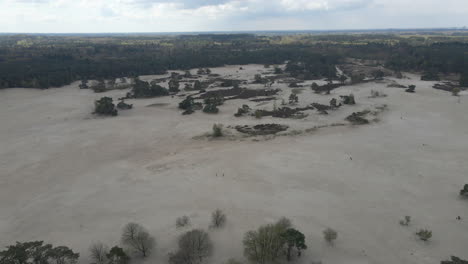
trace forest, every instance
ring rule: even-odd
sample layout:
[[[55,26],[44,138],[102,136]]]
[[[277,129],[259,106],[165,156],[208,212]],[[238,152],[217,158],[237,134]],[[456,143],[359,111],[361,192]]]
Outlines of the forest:
[[[342,63],[346,58],[364,59],[381,61],[387,68],[397,71],[424,72],[429,75],[453,73],[459,75],[461,86],[468,86],[468,36],[444,32],[436,32],[432,34],[422,32],[411,35],[394,33],[376,34],[293,34],[273,35],[237,34],[168,35],[135,34],[107,35],[46,35],[8,34],[0,35],[0,88],[18,87],[33,88],[59,87],[81,79],[103,79],[164,73],[168,70],[255,63],[260,64],[279,64],[288,61],[299,61],[308,63],[307,71],[317,77],[334,77],[334,65]]]

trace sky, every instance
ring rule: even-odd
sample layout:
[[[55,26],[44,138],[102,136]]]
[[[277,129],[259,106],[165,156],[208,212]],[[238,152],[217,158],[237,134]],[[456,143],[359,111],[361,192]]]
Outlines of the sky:
[[[51,33],[153,32],[249,31],[260,30],[336,30],[359,29],[417,28],[468,27],[468,0],[176,0],[172,1],[164,0],[0,0],[0,32]]]

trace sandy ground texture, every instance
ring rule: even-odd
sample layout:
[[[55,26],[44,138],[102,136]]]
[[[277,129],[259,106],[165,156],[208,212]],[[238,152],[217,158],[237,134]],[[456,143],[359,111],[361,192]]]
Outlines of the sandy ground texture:
[[[255,109],[272,109],[273,102],[259,103],[242,100],[230,100],[220,107],[220,114],[212,115],[198,111],[192,115],[182,116],[176,105],[183,99],[167,97],[126,101],[134,104],[134,110],[120,111],[117,117],[103,118],[92,115],[94,100],[104,95],[119,98],[128,91],[120,90],[100,94],[78,89],[78,82],[66,87],[45,90],[17,89],[0,90],[0,247],[19,241],[41,240],[58,245],[67,245],[81,253],[80,263],[89,263],[87,249],[92,242],[101,241],[111,246],[119,243],[121,228],[131,220],[142,224],[157,238],[156,250],[146,263],[166,263],[168,253],[175,250],[177,236],[190,228],[176,229],[175,218],[184,215],[190,216],[193,228],[208,228],[212,211],[219,207],[227,213],[227,226],[221,230],[209,231],[215,243],[214,255],[207,263],[222,263],[231,257],[242,260],[242,239],[245,232],[285,216],[291,219],[296,227],[305,233],[308,247],[299,263],[321,262],[354,264],[437,263],[453,255],[468,259],[468,201],[460,198],[457,193],[468,180],[468,114],[468,98],[464,95],[459,99],[446,92],[431,88],[434,83],[419,81],[419,76],[407,74],[408,78],[396,81],[404,85],[417,84],[416,93],[410,94],[399,88],[387,88],[388,80],[338,88],[329,95],[316,95],[307,85],[299,95],[299,107],[315,102],[327,103],[332,98],[351,93],[356,96],[357,105],[343,107],[325,116],[311,110],[304,119],[233,117],[234,112],[244,103]],[[229,126],[272,122],[290,125],[297,135],[270,137],[242,137],[233,130],[230,139],[213,140],[202,136],[217,122]],[[379,121],[363,126],[347,126],[327,127],[305,133],[305,129],[341,122],[351,112],[374,108],[385,103],[388,109],[378,115]],[[240,70],[238,65],[212,69],[214,73],[252,81],[254,74],[267,71],[261,65],[249,65]],[[333,248],[323,241],[322,232],[328,226],[338,231],[338,240]],[[426,243],[418,240],[414,234],[420,227],[433,230],[433,239]],[[277,82],[271,87],[284,89],[279,97],[288,98],[291,88]],[[368,98],[371,88],[389,95],[383,98]],[[410,226],[404,227],[397,222],[406,215],[413,217]]]

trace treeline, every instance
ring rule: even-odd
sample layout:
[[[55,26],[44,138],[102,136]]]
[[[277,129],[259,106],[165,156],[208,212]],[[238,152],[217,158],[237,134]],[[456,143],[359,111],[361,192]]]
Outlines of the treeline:
[[[119,36],[33,36],[29,35],[7,36],[0,36],[0,88],[17,87],[45,88],[62,86],[81,79],[106,79],[127,76],[134,76],[165,73],[168,69],[184,69],[221,66],[227,64],[278,64],[287,61],[304,61],[308,67],[307,72],[316,72],[313,77],[328,77],[333,67],[347,57],[385,61],[387,67],[399,71],[426,71],[446,73],[461,73],[468,74],[468,43],[464,42],[448,41],[415,45],[411,42],[392,35],[334,36],[259,36],[244,34],[234,35],[197,35],[164,37],[152,36],[135,36],[131,37]]]

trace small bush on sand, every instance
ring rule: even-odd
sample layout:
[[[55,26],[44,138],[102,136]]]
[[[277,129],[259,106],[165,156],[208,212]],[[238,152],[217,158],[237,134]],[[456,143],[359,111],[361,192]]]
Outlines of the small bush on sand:
[[[461,90],[459,87],[454,87],[451,92],[452,92],[453,97],[454,96],[458,96]]]
[[[223,125],[221,124],[214,124],[212,128],[213,131],[212,136],[215,137],[222,137],[223,135]]]
[[[189,217],[184,215],[185,216],[179,217],[176,219],[176,227],[179,228],[185,227],[190,225],[190,219]]]
[[[324,238],[328,244],[333,245],[335,240],[337,239],[338,235],[336,231],[330,228],[328,228],[323,231]]]
[[[155,241],[153,237],[149,234],[145,228],[140,225],[136,223],[128,223],[123,229],[121,239],[122,244],[126,246],[133,251],[138,254],[145,258],[145,257],[149,256],[154,247]]]
[[[210,228],[219,228],[223,227],[226,221],[226,216],[220,209],[216,209],[212,214],[212,219],[211,223]]]
[[[403,226],[409,226],[409,225],[411,221],[411,217],[409,216],[405,216],[404,219],[399,221],[399,224]]]
[[[103,97],[98,100],[95,101],[95,113],[99,115],[106,115],[115,116],[117,115],[117,111],[113,102],[113,99],[109,97]]]
[[[425,229],[420,229],[416,234],[419,238],[420,240],[425,241],[429,241],[427,240],[431,239],[432,235],[432,231]]]
[[[460,195],[468,198],[468,184],[465,184],[463,188],[463,189],[460,190]]]
[[[409,84],[408,89],[404,90],[409,93],[414,93],[415,91],[416,86],[414,85],[410,85]]]

